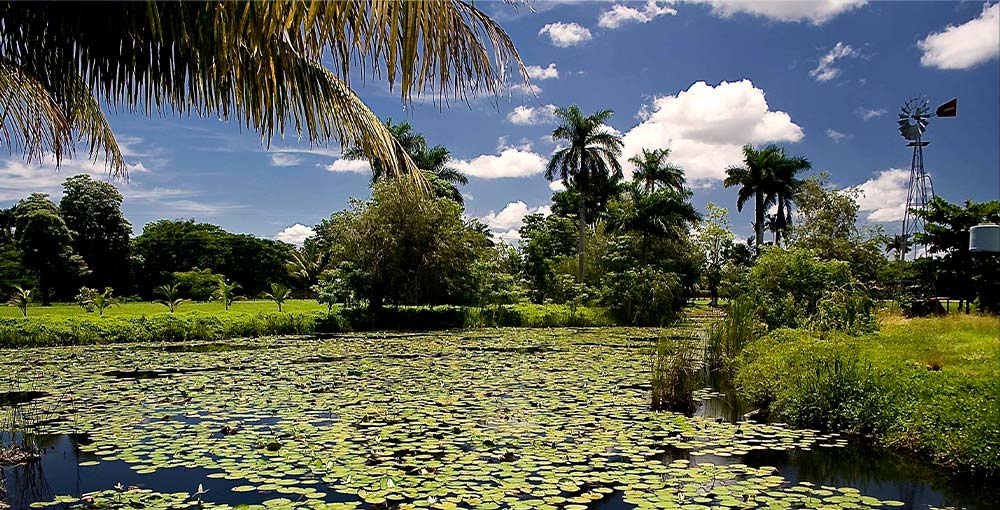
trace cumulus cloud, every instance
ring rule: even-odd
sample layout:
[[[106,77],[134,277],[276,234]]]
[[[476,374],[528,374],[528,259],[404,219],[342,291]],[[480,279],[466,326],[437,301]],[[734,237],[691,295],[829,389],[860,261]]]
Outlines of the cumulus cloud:
[[[507,120],[513,124],[520,125],[531,125],[550,124],[555,122],[555,114],[556,106],[552,104],[548,104],[540,107],[534,107],[519,105],[507,115]]]
[[[957,26],[949,25],[941,32],[932,33],[918,43],[918,47],[923,51],[921,62],[923,66],[950,70],[971,68],[1000,56],[1000,3],[985,4],[979,17]]]
[[[844,140],[849,139],[853,137],[853,135],[844,133],[831,129],[827,129],[825,132],[828,138],[829,138],[835,143],[839,143]]]
[[[314,229],[305,225],[298,223],[296,223],[278,232],[274,237],[276,240],[292,244],[298,246],[302,246],[305,240],[315,234]]]
[[[901,221],[904,217],[909,181],[909,170],[905,169],[893,168],[877,172],[874,177],[855,187],[863,193],[857,199],[860,211],[867,212],[867,220],[873,222],[888,222]]]
[[[370,164],[364,160],[351,160],[340,158],[329,164],[322,166],[328,171],[336,173],[355,173],[362,174],[371,172]]]
[[[498,213],[492,210],[486,215],[478,218],[489,227],[495,238],[511,244],[521,240],[519,231],[523,224],[524,217],[530,214],[537,214],[548,215],[552,213],[549,205],[530,207],[523,201],[508,202]]]
[[[643,6],[641,10],[629,5],[617,4],[602,13],[599,17],[599,26],[609,29],[615,29],[625,24],[632,23],[646,23],[660,16],[667,15],[676,15],[678,11],[666,5],[661,5],[661,2],[656,0],[648,0]]]
[[[560,180],[556,180],[549,182],[548,186],[551,191],[556,192],[567,190],[565,184]]]
[[[815,25],[821,25],[841,14],[858,8],[866,4],[868,0],[835,0],[801,1],[745,0],[686,0],[692,3],[699,3],[711,5],[714,14],[720,17],[727,18],[739,13],[762,17],[772,21],[787,22],[809,22]]]
[[[592,37],[590,30],[576,23],[567,23],[558,22],[547,24],[540,29],[538,36],[547,35],[554,46],[561,47],[569,47],[579,45],[593,38]]]
[[[742,155],[741,147],[746,144],[759,144],[771,142],[798,142],[804,135],[801,127],[795,124],[788,113],[770,110],[764,91],[755,87],[749,79],[736,82],[723,82],[715,87],[699,81],[676,95],[657,97],[639,113],[643,121],[624,135],[623,165],[629,157],[640,153],[642,148],[670,148],[672,161],[683,167],[689,180],[696,184],[704,184],[725,178],[725,167],[740,163]]]
[[[873,109],[863,108],[859,108],[857,112],[860,117],[865,121],[871,120],[873,118],[880,117],[886,114],[887,112],[886,108]]]
[[[555,79],[559,78],[559,71],[554,63],[550,63],[547,67],[543,67],[535,65],[530,65],[526,67],[529,78],[536,80],[542,80]]]
[[[512,91],[520,92],[523,94],[534,96],[541,94],[542,88],[536,84],[530,83],[526,84],[522,83],[517,83],[519,84],[515,84],[511,87]]]
[[[851,46],[838,41],[835,46],[820,58],[817,67],[808,72],[810,76],[821,82],[828,81],[836,77],[841,73],[841,69],[835,66],[836,61],[846,58],[851,58],[859,56],[859,52]]]
[[[534,152],[523,150],[513,147],[503,149],[498,155],[481,155],[468,161],[464,160],[456,160],[453,164],[454,168],[469,176],[488,179],[526,177],[542,173],[546,165],[546,159]]]

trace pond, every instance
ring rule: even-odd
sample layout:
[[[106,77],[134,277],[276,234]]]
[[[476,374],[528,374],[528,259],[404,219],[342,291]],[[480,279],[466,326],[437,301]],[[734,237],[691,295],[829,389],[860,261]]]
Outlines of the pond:
[[[1000,505],[1000,490],[961,484],[926,464],[834,435],[742,421],[745,410],[721,380],[699,393],[705,400],[692,417],[649,410],[648,348],[659,337],[682,338],[690,329],[607,329],[501,330],[430,333],[419,335],[360,335],[179,345],[114,345],[3,351],[5,377],[12,381],[0,417],[36,423],[14,439],[32,441],[43,450],[40,459],[2,468],[4,500],[13,508],[147,508],[374,509],[449,508],[577,510],[740,508],[994,508]]]

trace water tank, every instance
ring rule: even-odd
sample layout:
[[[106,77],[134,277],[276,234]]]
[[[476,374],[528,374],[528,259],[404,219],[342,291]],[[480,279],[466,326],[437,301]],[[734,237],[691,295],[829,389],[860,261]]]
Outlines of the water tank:
[[[992,224],[981,224],[970,228],[969,247],[970,252],[990,252],[995,253],[1000,252],[1000,225]]]

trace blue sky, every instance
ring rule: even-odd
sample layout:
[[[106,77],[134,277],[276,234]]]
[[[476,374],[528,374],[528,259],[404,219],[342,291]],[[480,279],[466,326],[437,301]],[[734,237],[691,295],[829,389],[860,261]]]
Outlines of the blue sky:
[[[381,81],[356,86],[359,93],[379,116],[408,121],[432,143],[448,146],[472,181],[464,189],[468,215],[485,219],[498,234],[512,240],[524,214],[547,209],[552,191],[540,172],[551,151],[551,107],[578,104],[587,112],[610,107],[616,112],[609,125],[625,136],[627,154],[644,148],[669,147],[694,187],[697,208],[710,201],[729,207],[736,232],[744,236],[751,232],[749,213],[735,213],[735,190],[720,186],[726,165],[737,163],[740,145],[777,143],[811,160],[816,171],[828,171],[838,187],[863,186],[862,218],[894,231],[901,216],[910,155],[895,127],[896,114],[903,101],[914,96],[926,97],[933,106],[958,96],[959,117],[931,121],[925,158],[938,194],[951,201],[997,199],[1000,194],[1000,8],[996,2],[774,2],[709,0],[685,2],[532,2],[533,9],[483,2],[477,4],[496,18],[514,40],[526,65],[532,66],[534,94],[518,86],[498,102],[487,98],[440,107],[424,100],[404,107]],[[297,242],[315,223],[347,205],[348,198],[369,195],[363,163],[339,161],[339,146],[312,148],[288,134],[265,150],[257,133],[216,119],[114,115],[108,116],[132,166],[129,183],[116,182],[125,195],[124,211],[138,233],[145,223],[161,218],[193,218],[218,224],[229,230]],[[31,191],[49,192],[57,199],[61,179],[84,171],[105,178],[102,165],[79,159],[68,161],[57,171],[50,165],[26,164],[15,156],[0,158],[0,206],[7,207]]]

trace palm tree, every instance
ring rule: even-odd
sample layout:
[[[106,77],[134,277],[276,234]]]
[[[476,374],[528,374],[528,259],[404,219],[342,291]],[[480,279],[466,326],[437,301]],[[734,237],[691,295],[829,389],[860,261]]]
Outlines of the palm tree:
[[[568,146],[555,150],[546,167],[545,174],[546,180],[553,181],[558,178],[568,187],[572,184],[577,189],[578,235],[578,282],[583,283],[585,259],[586,197],[591,191],[592,183],[604,181],[614,177],[621,179],[622,169],[618,159],[621,155],[623,144],[621,136],[606,127],[605,123],[613,114],[613,110],[602,110],[588,116],[584,115],[576,105],[555,110],[555,115],[560,119],[560,123],[552,133],[553,140],[557,142],[563,141],[568,142]]]
[[[18,285],[15,285],[13,294],[8,301],[8,306],[16,306],[21,312],[23,317],[27,317],[27,311],[30,300],[31,290],[25,289]]]
[[[448,166],[452,159],[450,151],[443,146],[428,147],[424,134],[415,132],[408,122],[393,124],[392,118],[387,118],[384,125],[397,142],[399,157],[408,156],[420,171],[435,196],[450,199],[460,204],[464,204],[464,200],[457,186],[468,184],[468,178],[455,168]],[[372,170],[372,184],[382,181],[387,175],[385,162],[377,158],[370,158],[360,146],[347,147],[343,154],[344,159],[357,160],[368,160]]]
[[[885,253],[896,253],[896,260],[902,260],[903,256],[909,251],[911,244],[908,236],[904,234],[896,234],[886,238],[885,245]]]
[[[678,192],[683,192],[685,183],[684,173],[683,169],[666,161],[670,153],[670,149],[657,149],[651,150],[643,148],[640,155],[633,156],[628,161],[636,167],[633,175],[635,180],[643,183],[647,192],[654,190],[657,185],[667,189],[671,189]]]
[[[113,296],[113,289],[110,287],[106,287],[102,292],[93,291],[88,293],[81,304],[97,310],[102,318],[106,309],[119,304],[119,299]]]
[[[180,293],[179,286],[175,283],[161,285],[154,289],[154,294],[158,294],[164,298],[156,301],[156,302],[167,306],[170,313],[174,313],[179,306],[188,301],[188,300],[180,297]]]
[[[690,202],[690,192],[679,193],[671,189],[665,189],[648,191],[645,187],[635,182],[626,185],[623,195],[615,204],[609,214],[608,224],[612,231],[623,233],[633,232],[641,234],[643,247],[642,253],[643,259],[648,251],[646,248],[649,236],[679,236],[687,230],[687,226],[700,220],[700,216]]]
[[[727,176],[723,183],[726,188],[740,186],[737,199],[737,209],[741,212],[746,202],[753,198],[755,210],[754,228],[755,232],[755,243],[758,247],[762,244],[766,210],[777,202],[780,213],[783,217],[786,209],[790,208],[792,197],[798,186],[795,175],[798,171],[812,167],[808,161],[800,157],[788,157],[783,149],[775,145],[769,145],[759,151],[749,144],[743,147],[744,162],[743,166],[731,166],[726,169]]]
[[[240,296],[235,295],[240,286],[237,282],[229,283],[224,279],[220,278],[218,282],[218,286],[213,294],[213,298],[223,302],[225,310],[228,311],[234,301],[240,299]]]
[[[290,290],[283,285],[276,283],[271,283],[271,292],[265,292],[264,297],[273,301],[277,304],[279,313],[282,312],[283,303],[290,297]]]
[[[811,168],[811,163],[806,159],[800,156],[786,157],[783,149],[779,149],[780,155],[773,172],[771,172],[771,181],[768,187],[769,198],[764,201],[777,205],[777,210],[774,216],[772,228],[774,235],[774,245],[778,245],[791,224],[791,212],[795,197],[798,193],[802,185],[802,181],[796,177],[798,173]]]
[[[291,257],[287,262],[287,267],[292,276],[302,281],[303,287],[307,291],[317,284],[321,274],[329,268],[332,262],[331,253],[327,250],[322,248],[319,243],[312,240],[307,240],[301,249],[294,250]]]
[[[395,140],[350,86],[349,79],[364,82],[375,76],[397,86],[404,104],[426,91],[442,102],[448,97],[464,100],[480,92],[499,96],[514,69],[527,79],[527,73],[510,38],[495,21],[465,0],[349,1],[296,0],[273,2],[145,2],[83,3],[1,2],[0,12],[0,145],[17,148],[29,161],[51,154],[57,162],[73,154],[76,140],[85,140],[92,158],[103,156],[114,175],[126,174],[125,159],[101,108],[153,114],[178,113],[232,119],[260,132],[265,144],[289,127],[319,145],[335,138],[342,146],[359,146],[367,154],[386,162],[385,171],[419,176],[413,162],[398,152]]]

